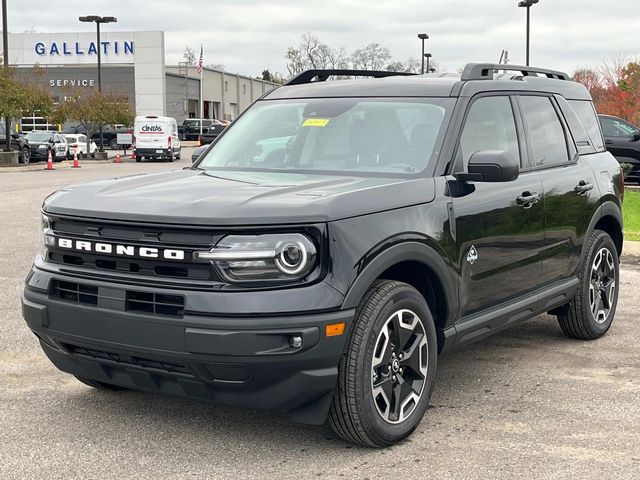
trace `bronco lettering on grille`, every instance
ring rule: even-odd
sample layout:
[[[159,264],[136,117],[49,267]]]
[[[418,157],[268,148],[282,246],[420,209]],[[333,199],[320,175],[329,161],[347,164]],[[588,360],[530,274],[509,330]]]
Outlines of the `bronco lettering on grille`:
[[[132,257],[137,256],[145,258],[161,258],[169,260],[184,260],[185,254],[184,250],[168,249],[161,249],[154,247],[139,247],[128,245],[112,244],[62,238],[57,238],[57,246],[61,248],[73,250]]]

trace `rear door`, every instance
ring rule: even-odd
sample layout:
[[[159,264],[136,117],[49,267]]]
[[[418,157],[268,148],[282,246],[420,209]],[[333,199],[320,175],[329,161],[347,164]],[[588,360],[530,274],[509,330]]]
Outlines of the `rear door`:
[[[521,171],[519,178],[511,182],[494,183],[450,181],[454,216],[457,259],[460,276],[460,304],[462,316],[485,309],[532,290],[539,285],[540,257],[544,232],[543,222],[542,183],[539,176],[527,171],[526,148],[522,134],[521,123],[514,109],[514,100],[506,96],[483,96],[475,99],[468,108],[458,148],[454,171],[467,171],[468,161],[472,154],[479,151],[494,150],[504,151],[520,159]]]
[[[136,149],[145,150],[152,150],[156,153],[163,153],[163,150],[168,148],[168,138],[171,134],[168,122],[163,119],[146,119],[138,123],[135,128],[136,132]]]
[[[543,184],[544,222],[545,226],[540,282],[546,284],[569,277],[574,273],[579,262],[585,227],[585,206],[594,191],[594,174],[590,167],[581,161],[575,144],[567,123],[555,98],[551,96],[522,94],[518,99],[527,141],[527,148],[533,174],[539,175]]]

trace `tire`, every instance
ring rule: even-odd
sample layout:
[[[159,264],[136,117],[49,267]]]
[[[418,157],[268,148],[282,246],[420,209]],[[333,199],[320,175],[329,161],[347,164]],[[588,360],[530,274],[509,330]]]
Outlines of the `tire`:
[[[338,381],[329,413],[329,423],[338,436],[345,440],[359,445],[378,448],[392,445],[405,439],[415,430],[427,410],[437,366],[437,351],[436,332],[432,316],[424,298],[416,289],[405,283],[384,280],[378,281],[367,291],[356,312],[355,320],[338,367]],[[398,349],[398,355],[393,348],[397,344],[405,344]],[[412,329],[402,325],[412,324]],[[401,408],[393,408],[399,404]]]
[[[91,158],[95,158],[95,152],[93,153],[91,153],[90,156]]]
[[[81,150],[78,154],[78,159],[82,160],[84,158],[84,154]]]
[[[588,238],[585,244],[586,253],[578,272],[580,285],[571,303],[560,309],[557,317],[561,328],[568,337],[584,340],[592,340],[602,337],[610,328],[614,318],[617,305],[619,285],[619,263],[617,251],[614,242],[605,231],[595,230]]]
[[[124,387],[110,384],[95,380],[90,379],[76,375],[75,378],[82,383],[88,386],[95,388],[99,390],[114,391],[119,391],[128,390]]]
[[[136,162],[140,162],[142,161],[142,157],[138,155],[136,155],[135,160],[136,158]]]
[[[109,148],[112,150],[116,150],[118,149],[118,145],[117,140],[118,139],[114,138],[109,142]]]
[[[30,163],[31,155],[31,151],[29,147],[25,147],[21,150],[20,159],[20,163],[26,165]]]

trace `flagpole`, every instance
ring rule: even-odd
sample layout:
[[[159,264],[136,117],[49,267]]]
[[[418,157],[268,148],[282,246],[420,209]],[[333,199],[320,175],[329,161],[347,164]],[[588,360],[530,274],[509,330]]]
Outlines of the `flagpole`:
[[[199,60],[200,85],[200,123],[200,137],[203,133],[203,122],[202,120],[204,116],[204,110],[203,87],[203,68],[204,70],[203,61],[203,47],[201,44],[201,50]]]

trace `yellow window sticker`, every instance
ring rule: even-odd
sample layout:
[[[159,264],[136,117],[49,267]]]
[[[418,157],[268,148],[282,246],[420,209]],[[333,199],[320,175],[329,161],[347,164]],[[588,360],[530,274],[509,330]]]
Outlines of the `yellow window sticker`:
[[[329,119],[315,118],[308,118],[303,122],[303,126],[306,127],[324,127],[328,124],[330,120]]]

